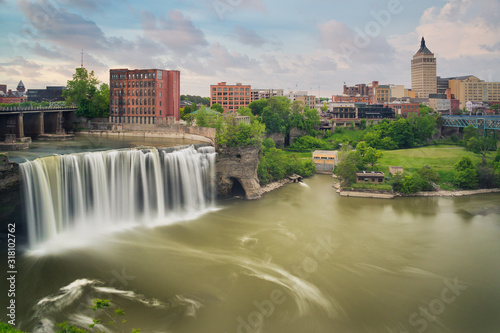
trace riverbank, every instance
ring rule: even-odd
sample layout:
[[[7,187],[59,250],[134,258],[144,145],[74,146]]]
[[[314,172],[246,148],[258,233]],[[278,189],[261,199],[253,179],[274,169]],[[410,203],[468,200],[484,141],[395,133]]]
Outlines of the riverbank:
[[[488,189],[466,190],[461,190],[447,191],[443,190],[423,192],[419,192],[412,194],[406,194],[395,192],[392,194],[387,193],[387,194],[369,190],[359,191],[351,190],[353,191],[343,191],[340,185],[340,182],[337,182],[332,185],[340,196],[349,197],[377,198],[391,199],[397,197],[458,197],[476,195],[481,194],[500,193],[500,188]]]
[[[294,183],[288,178],[287,178],[274,182],[261,186],[260,190],[260,194],[261,196],[264,194],[272,191],[282,187],[287,184],[292,183]]]
[[[495,188],[493,189],[488,189],[468,190],[464,190],[446,191],[442,190],[430,192],[419,192],[412,194],[407,195],[405,194],[397,193],[396,196],[405,197],[457,197],[475,195],[479,194],[500,193],[500,188]]]

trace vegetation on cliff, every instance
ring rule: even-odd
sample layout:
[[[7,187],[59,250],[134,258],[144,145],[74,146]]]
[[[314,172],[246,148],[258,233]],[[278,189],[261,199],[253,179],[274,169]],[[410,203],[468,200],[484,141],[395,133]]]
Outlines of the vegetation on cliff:
[[[275,144],[273,140],[267,137],[263,142],[261,159],[257,171],[259,180],[262,185],[268,184],[270,182],[280,180],[294,174],[300,175],[304,177],[308,177],[314,175],[316,171],[315,166],[311,159],[302,159],[298,158],[297,154],[286,154],[283,150],[275,148]]]
[[[250,125],[244,122],[240,122],[235,116],[226,116],[225,119],[221,117],[216,121],[216,142],[218,146],[232,147],[253,146],[261,146],[264,135],[265,126],[254,117],[250,117]]]

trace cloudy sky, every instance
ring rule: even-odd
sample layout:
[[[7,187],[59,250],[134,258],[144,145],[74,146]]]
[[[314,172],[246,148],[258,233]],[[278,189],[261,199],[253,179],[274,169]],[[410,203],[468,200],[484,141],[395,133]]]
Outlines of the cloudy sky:
[[[410,88],[410,59],[419,48],[421,36],[425,36],[428,48],[437,56],[438,75],[443,77],[473,74],[487,81],[500,81],[500,0],[223,0],[9,0],[0,0],[0,81],[13,89],[21,79],[28,88],[43,88],[48,85],[65,85],[79,65],[83,48],[85,68],[94,70],[101,81],[109,82],[109,68],[153,68],[181,70],[181,93],[209,96],[209,85],[224,81],[233,84],[238,81],[259,88],[280,88],[287,90],[307,90],[311,94],[327,97],[341,92],[344,81],[349,85],[377,80],[384,84],[403,84]]]

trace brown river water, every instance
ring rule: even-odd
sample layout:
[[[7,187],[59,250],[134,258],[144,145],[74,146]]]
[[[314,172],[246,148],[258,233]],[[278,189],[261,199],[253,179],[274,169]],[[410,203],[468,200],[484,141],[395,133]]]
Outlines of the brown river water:
[[[97,227],[88,242],[76,245],[79,235],[68,236],[64,245],[47,243],[45,252],[18,251],[16,261],[16,327],[29,332],[55,332],[55,324],[68,320],[86,327],[97,315],[90,307],[94,298],[106,299],[125,310],[127,322],[114,328],[107,326],[100,328],[109,332],[129,332],[135,327],[144,332],[228,332],[296,333],[311,332],[385,332],[389,333],[438,332],[500,332],[500,193],[465,197],[399,198],[391,200],[340,197],[335,191],[331,177],[317,175],[300,184],[290,184],[264,195],[262,200],[248,201],[233,199],[215,201],[215,207],[200,214],[162,225],[125,227],[117,232],[100,233]],[[9,287],[2,278],[2,295]],[[8,320],[5,310],[0,313],[0,320]],[[2,309],[6,308],[7,300],[2,296]]]

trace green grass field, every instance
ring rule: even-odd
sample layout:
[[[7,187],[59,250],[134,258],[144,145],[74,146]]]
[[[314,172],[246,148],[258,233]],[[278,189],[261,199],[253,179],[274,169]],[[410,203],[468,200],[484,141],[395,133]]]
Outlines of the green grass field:
[[[324,141],[332,141],[337,140],[346,141],[346,139],[350,142],[356,142],[360,141],[366,132],[366,130],[353,130],[346,128],[344,128],[342,133],[335,133],[327,139]]]
[[[481,155],[475,154],[462,147],[452,146],[430,146],[428,147],[411,149],[387,151],[383,151],[383,155],[379,161],[379,166],[400,166],[410,173],[420,169],[422,166],[427,165],[439,172],[445,170],[452,170],[455,163],[463,156],[469,156],[475,164],[481,162]],[[495,152],[490,152],[487,156],[488,159],[493,159]]]
[[[284,150],[286,154],[296,154],[298,158],[303,159],[307,158],[311,159],[312,157],[312,151],[310,152],[297,152],[288,150]]]
[[[379,169],[387,175],[389,174],[389,166],[400,166],[404,168],[404,174],[408,175],[416,171],[426,164],[438,172],[440,176],[440,186],[446,190],[450,190],[454,188],[453,183],[453,166],[462,156],[469,156],[475,165],[481,161],[481,155],[475,154],[462,147],[452,146],[430,146],[428,147],[411,149],[387,151],[383,151],[383,155],[378,164]],[[496,152],[489,152],[487,155],[487,160],[490,161],[495,157]]]

